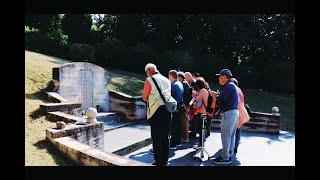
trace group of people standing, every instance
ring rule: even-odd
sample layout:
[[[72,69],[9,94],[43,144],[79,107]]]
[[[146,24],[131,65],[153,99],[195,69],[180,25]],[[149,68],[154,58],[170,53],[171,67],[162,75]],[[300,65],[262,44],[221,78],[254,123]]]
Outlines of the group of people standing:
[[[234,79],[230,70],[224,69],[218,74],[219,78],[219,83],[224,87],[220,92],[210,90],[209,84],[197,73],[192,74],[189,72],[178,72],[175,70],[170,70],[168,74],[168,78],[160,74],[157,68],[154,64],[148,63],[145,67],[145,71],[148,76],[145,81],[143,93],[143,100],[147,102],[147,118],[150,123],[151,129],[151,137],[153,141],[154,161],[153,165],[162,166],[167,165],[169,156],[169,149],[176,149],[183,143],[188,143],[190,138],[196,138],[199,133],[199,142],[194,145],[194,149],[202,148],[202,138],[205,139],[210,135],[211,122],[214,115],[220,112],[222,116],[221,125],[221,137],[223,150],[221,156],[213,160],[213,163],[226,165],[232,163],[232,158],[233,153],[237,153],[237,149],[240,140],[241,126],[250,119],[249,115],[244,105],[244,99],[242,91],[238,86],[238,81]],[[171,113],[166,110],[165,105],[158,91],[157,86],[164,97],[168,97],[172,96],[177,102],[177,111]],[[201,133],[202,123],[201,114],[206,114],[206,131],[204,138]],[[219,111],[208,112],[207,109],[209,96],[212,96],[211,108],[219,107]]]

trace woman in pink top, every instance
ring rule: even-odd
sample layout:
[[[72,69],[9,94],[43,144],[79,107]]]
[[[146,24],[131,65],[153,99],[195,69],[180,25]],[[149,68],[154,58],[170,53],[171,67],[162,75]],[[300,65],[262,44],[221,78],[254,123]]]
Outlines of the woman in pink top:
[[[235,144],[234,153],[237,153],[237,150],[240,142],[241,132],[241,126],[245,123],[249,121],[250,117],[245,107],[244,100],[244,96],[242,90],[238,87],[238,83],[237,79],[233,78],[231,80],[233,81],[236,86],[238,94],[239,99],[238,102],[239,118],[238,125],[236,133],[236,137]]]
[[[196,110],[194,115],[195,127],[196,125],[195,129],[197,129],[197,133],[199,133],[199,143],[198,143],[193,147],[195,148],[199,148],[203,145],[201,144],[202,136],[202,132],[201,134],[202,126],[202,120],[200,116],[202,114],[207,114],[205,106],[207,106],[207,104],[209,93],[207,89],[205,87],[205,82],[204,78],[200,77],[198,77],[196,83],[197,88],[198,90],[197,92],[193,91],[192,95],[195,99],[195,103],[194,106]],[[205,141],[205,138],[204,139]]]

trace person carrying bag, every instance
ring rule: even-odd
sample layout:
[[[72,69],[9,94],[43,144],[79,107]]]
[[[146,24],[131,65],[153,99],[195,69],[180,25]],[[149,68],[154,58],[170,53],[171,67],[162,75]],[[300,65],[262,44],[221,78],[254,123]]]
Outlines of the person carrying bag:
[[[153,80],[153,81],[161,97],[165,104],[165,106],[167,110],[167,111],[172,113],[176,111],[177,111],[177,101],[171,96],[169,97],[167,101],[165,99],[157,83],[153,77],[150,78]]]

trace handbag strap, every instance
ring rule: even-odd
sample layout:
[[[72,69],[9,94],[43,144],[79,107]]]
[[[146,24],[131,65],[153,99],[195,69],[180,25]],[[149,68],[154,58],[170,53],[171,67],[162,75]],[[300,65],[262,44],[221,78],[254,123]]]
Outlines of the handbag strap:
[[[207,108],[204,103],[204,102],[202,98],[202,102],[205,108],[206,110]]]
[[[205,104],[203,99],[205,98],[202,98],[201,100],[205,108],[206,110],[207,108]],[[210,97],[210,94],[209,95]]]
[[[157,83],[153,77],[150,78],[153,80],[153,81],[161,97],[165,104],[165,102],[166,102],[164,97],[160,90],[160,89]]]

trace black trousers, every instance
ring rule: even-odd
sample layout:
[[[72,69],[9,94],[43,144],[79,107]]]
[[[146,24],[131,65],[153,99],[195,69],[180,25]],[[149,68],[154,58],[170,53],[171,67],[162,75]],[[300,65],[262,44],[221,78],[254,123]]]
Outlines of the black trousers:
[[[196,120],[197,119],[196,115],[194,115],[192,120],[190,120],[190,124],[189,131],[190,129],[189,137],[191,138],[196,137],[197,131],[198,133],[198,128],[197,126],[198,124]]]
[[[206,121],[206,137],[210,136],[211,130],[212,121],[213,117],[207,116]]]
[[[200,116],[200,114],[197,114],[193,117],[196,119],[192,120],[196,122],[195,123],[197,130],[197,134],[198,132],[200,136],[199,137],[199,143],[203,142],[202,141],[202,135],[203,137],[202,132],[203,120]],[[209,135],[210,136],[211,129],[212,117],[206,116],[204,124],[205,131],[204,133],[205,137],[204,138],[204,143],[206,139]]]
[[[169,135],[171,119],[171,113],[170,113],[166,110],[165,106],[160,106],[156,111],[155,113],[149,120],[151,128],[151,136],[153,143],[154,155],[154,159],[155,161],[160,163],[164,163],[168,161],[169,153]]]
[[[181,130],[182,116],[184,112],[180,112],[182,111],[178,112],[174,112],[173,115],[171,125],[171,137],[170,144],[174,146],[175,145],[181,144],[181,140],[182,134]]]

